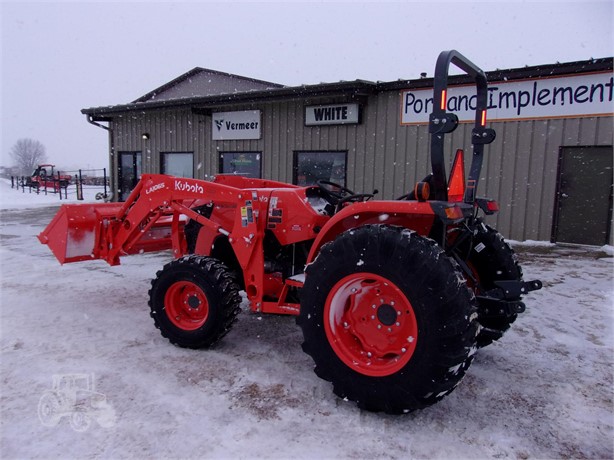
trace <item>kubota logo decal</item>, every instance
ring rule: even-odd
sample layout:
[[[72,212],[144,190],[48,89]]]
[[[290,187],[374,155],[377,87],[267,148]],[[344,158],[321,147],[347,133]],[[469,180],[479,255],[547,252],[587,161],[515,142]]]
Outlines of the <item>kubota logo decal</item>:
[[[175,180],[175,190],[179,191],[183,191],[203,194],[204,192],[204,188],[200,185],[191,183],[186,180]]]

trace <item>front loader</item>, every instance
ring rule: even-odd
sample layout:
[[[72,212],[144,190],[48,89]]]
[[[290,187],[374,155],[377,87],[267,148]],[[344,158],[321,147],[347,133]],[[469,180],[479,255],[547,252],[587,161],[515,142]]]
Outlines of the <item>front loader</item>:
[[[542,287],[540,281],[525,282],[512,249],[497,232],[482,221],[481,214],[493,214],[499,209],[496,201],[476,197],[484,146],[495,139],[494,131],[486,127],[487,84],[484,72],[455,50],[439,55],[434,78],[434,109],[429,121],[432,173],[398,200],[373,200],[373,194],[356,193],[340,185],[322,181],[312,186],[302,187],[268,180],[220,175],[210,181],[145,174],[124,203],[64,205],[38,239],[48,245],[61,263],[102,259],[115,266],[124,255],[171,249],[174,259],[157,272],[149,292],[150,314],[161,334],[179,347],[209,348],[229,332],[240,310],[240,290],[244,290],[253,312],[295,315],[304,335],[303,350],[314,359],[316,375],[332,383],[334,393],[366,410],[403,413],[429,406],[451,392],[464,376],[477,349],[499,339],[525,308],[521,296]],[[464,151],[458,150],[448,179],[445,170],[444,136],[457,128],[458,118],[447,110],[448,70],[452,63],[476,80],[476,114],[472,137],[472,163],[465,181]]]

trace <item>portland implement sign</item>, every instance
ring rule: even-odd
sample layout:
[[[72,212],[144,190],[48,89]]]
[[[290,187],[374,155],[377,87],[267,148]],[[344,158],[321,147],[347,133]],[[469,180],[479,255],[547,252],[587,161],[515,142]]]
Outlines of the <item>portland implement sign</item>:
[[[240,140],[261,139],[261,110],[252,110],[253,111],[218,112],[212,114],[212,140]]]
[[[614,78],[611,72],[564,77],[558,77],[506,82],[488,82],[488,121],[523,120],[545,118],[563,118],[613,115],[613,94]],[[401,92],[401,125],[427,124],[429,116],[433,109],[432,89],[414,91],[408,90]],[[474,86],[449,87],[447,102],[447,110],[456,114],[460,121],[474,121],[476,99]]]

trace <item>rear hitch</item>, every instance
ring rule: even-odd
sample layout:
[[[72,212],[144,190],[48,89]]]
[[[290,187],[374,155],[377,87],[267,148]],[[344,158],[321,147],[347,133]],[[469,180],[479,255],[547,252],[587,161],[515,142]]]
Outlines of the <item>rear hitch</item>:
[[[505,300],[492,297],[482,296],[477,296],[478,303],[481,317],[510,317],[525,312],[526,308],[525,304],[521,301],[517,300]]]
[[[496,296],[497,298],[506,299],[514,299],[519,297],[522,295],[532,291],[538,290],[542,288],[542,283],[540,280],[526,281],[528,282],[522,281],[511,280],[507,281],[495,281],[494,284],[500,289],[496,289],[493,291],[502,291],[502,297]]]
[[[510,317],[525,312],[526,308],[525,304],[519,300],[522,295],[542,288],[542,283],[540,280],[526,281],[507,280],[503,281],[494,281],[497,288],[487,291],[485,296],[477,296],[478,302],[482,317],[499,317],[503,316]]]

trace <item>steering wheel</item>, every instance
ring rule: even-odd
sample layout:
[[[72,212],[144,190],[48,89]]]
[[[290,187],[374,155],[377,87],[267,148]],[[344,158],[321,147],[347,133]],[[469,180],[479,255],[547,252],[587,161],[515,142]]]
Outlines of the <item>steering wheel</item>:
[[[317,184],[326,196],[327,201],[328,201],[335,206],[335,213],[340,211],[342,208],[344,203],[364,201],[368,200],[374,196],[374,194],[357,194],[347,188],[336,183],[324,180],[318,180]],[[339,190],[332,190],[328,187],[333,187]]]
[[[334,205],[338,204],[339,200],[355,195],[353,191],[339,184],[330,181],[324,180],[318,180],[317,184],[320,189],[329,201]]]
[[[345,197],[340,199],[337,204],[337,206],[340,210],[342,204],[348,202],[353,202],[366,201],[374,197],[374,194],[370,194],[364,193],[362,194],[357,194],[349,195]]]

